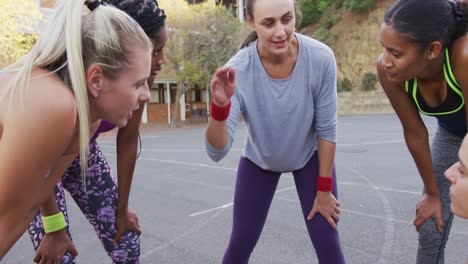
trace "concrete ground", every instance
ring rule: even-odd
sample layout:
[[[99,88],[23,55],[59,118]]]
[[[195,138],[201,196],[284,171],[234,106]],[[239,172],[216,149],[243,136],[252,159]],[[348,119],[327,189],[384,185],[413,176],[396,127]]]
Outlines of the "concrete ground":
[[[142,136],[143,150],[138,162],[132,189],[130,205],[138,214],[143,232],[141,239],[142,246],[141,263],[194,263],[201,264],[220,263],[229,238],[232,221],[232,202],[237,165],[246,134],[246,127],[242,125],[238,128],[233,148],[227,157],[217,164],[211,161],[206,154],[203,142],[204,126],[193,126],[181,129],[161,129],[157,127],[146,127]],[[370,264],[381,263],[396,264],[415,263],[417,244],[417,234],[412,224],[415,208],[422,189],[422,183],[403,140],[401,127],[395,115],[362,115],[339,117],[339,141],[337,149],[336,162],[339,181],[339,192],[342,211],[339,227],[342,245],[348,264]],[[279,184],[260,240],[252,255],[250,264],[296,264],[317,263],[314,251],[308,237],[291,174],[284,174]],[[68,207],[70,211],[72,235],[79,252],[77,263],[111,263],[94,232],[72,200],[68,196]],[[468,238],[468,220],[455,218],[446,251],[446,264],[466,263]],[[2,263],[32,263],[33,249],[28,237],[24,235],[8,254]],[[115,139],[105,135],[98,141],[115,170]],[[425,119],[432,135],[436,126],[434,119]]]

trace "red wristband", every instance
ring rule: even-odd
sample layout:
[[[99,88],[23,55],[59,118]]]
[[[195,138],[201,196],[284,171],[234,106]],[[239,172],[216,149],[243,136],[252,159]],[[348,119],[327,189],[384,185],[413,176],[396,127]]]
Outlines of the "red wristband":
[[[218,121],[225,121],[228,117],[230,112],[231,104],[231,100],[226,106],[222,106],[222,107],[216,105],[212,99],[211,102],[211,109],[210,114],[212,118]]]
[[[333,178],[331,177],[327,177],[319,176],[317,179],[317,189],[318,191],[327,192],[331,192],[333,188]]]

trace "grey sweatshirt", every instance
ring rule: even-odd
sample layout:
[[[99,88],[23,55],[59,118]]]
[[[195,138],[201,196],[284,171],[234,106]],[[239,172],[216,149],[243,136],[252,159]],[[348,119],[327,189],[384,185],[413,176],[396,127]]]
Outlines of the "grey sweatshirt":
[[[216,149],[205,140],[207,151],[211,159],[217,162],[223,158],[229,151],[232,145],[237,124],[241,114],[245,121],[248,133],[242,154],[243,157],[247,158],[263,169],[278,172],[288,172],[303,168],[310,159],[317,149],[317,136],[329,142],[336,142],[337,103],[336,74],[336,63],[332,50],[324,44],[307,36],[295,33],[298,40],[299,48],[297,62],[291,75],[286,79],[271,79],[262,65],[257,49],[257,41],[242,49],[225,64],[236,69],[236,89],[234,94],[231,98],[231,110],[227,121],[228,135],[228,143],[223,149]]]

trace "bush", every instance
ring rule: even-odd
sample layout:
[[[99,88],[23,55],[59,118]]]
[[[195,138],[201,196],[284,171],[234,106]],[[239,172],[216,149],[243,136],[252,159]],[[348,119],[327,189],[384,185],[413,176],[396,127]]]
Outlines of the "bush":
[[[344,4],[345,8],[353,12],[358,12],[369,11],[373,8],[375,7],[376,1],[374,0],[345,0]]]
[[[299,0],[298,3],[300,8],[302,12],[302,19],[300,27],[308,26],[309,25],[318,22],[322,14],[323,10],[320,10],[324,7],[320,5],[320,0]]]
[[[322,42],[326,42],[326,41],[328,38],[329,34],[329,30],[327,28],[321,27],[314,32],[314,38]]]
[[[342,7],[344,2],[344,0],[334,0],[332,1],[335,9],[338,9]]]
[[[339,93],[342,92],[348,92],[352,90],[352,85],[350,80],[346,78],[345,78],[341,80],[338,80],[337,85],[337,90]]]
[[[371,72],[367,72],[364,76],[362,80],[362,86],[364,91],[371,91],[376,89],[377,77],[375,73]]]
[[[324,23],[324,27],[328,29],[331,29],[335,24],[341,20],[341,16],[339,15],[331,15],[327,17],[326,16]]]

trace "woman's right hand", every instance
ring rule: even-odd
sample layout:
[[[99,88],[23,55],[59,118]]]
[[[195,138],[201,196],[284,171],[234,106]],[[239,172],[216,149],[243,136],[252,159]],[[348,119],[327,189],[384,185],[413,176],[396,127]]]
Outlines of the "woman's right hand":
[[[36,252],[36,254],[33,260],[35,263],[44,264],[48,263],[57,264],[62,263],[62,259],[65,254],[69,252],[76,257],[78,253],[73,243],[65,229],[64,229],[51,233],[46,233],[43,238]]]
[[[416,207],[416,214],[413,223],[418,233],[423,224],[430,218],[434,218],[435,222],[437,225],[439,232],[443,233],[444,226],[444,222],[442,214],[442,207],[439,195],[432,195],[424,194],[422,199],[418,203]]]
[[[214,74],[211,80],[210,89],[212,97],[213,102],[218,106],[224,106],[228,104],[235,90],[235,72],[234,68],[226,67],[222,67],[217,70]]]

